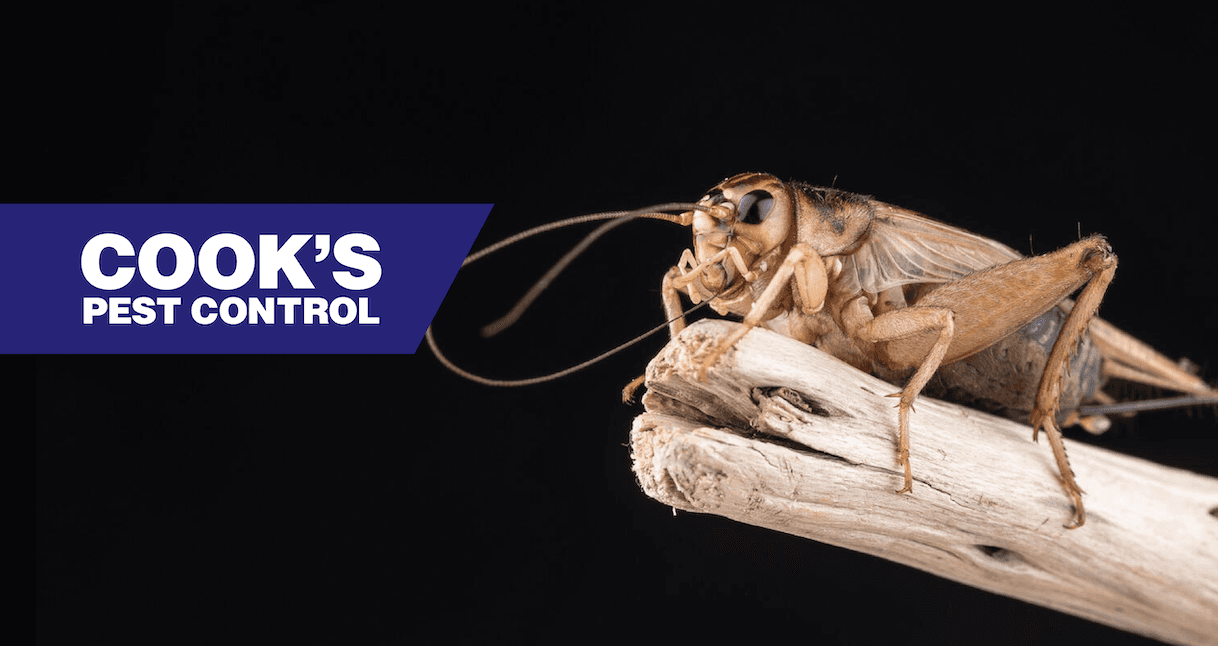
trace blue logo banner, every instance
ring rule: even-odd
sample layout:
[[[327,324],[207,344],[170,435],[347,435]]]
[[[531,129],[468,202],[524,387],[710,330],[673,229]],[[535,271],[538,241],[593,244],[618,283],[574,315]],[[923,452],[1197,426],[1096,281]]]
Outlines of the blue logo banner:
[[[0,259],[14,292],[0,319],[0,351],[7,353],[156,354],[160,353],[295,354],[413,354],[491,209],[491,204],[135,204],[69,205],[0,205],[10,229],[10,243]]]

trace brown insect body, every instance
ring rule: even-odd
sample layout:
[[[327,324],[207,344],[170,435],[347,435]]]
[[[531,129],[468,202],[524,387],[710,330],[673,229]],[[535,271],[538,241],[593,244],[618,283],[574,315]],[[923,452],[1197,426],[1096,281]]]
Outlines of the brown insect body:
[[[663,296],[672,335],[684,328],[679,293],[697,303],[710,298],[714,310],[744,316],[744,325],[703,359],[702,375],[753,326],[761,325],[814,345],[863,370],[891,381],[906,383],[899,396],[899,461],[904,469],[904,493],[913,489],[908,453],[910,415],[914,399],[931,383],[931,392],[977,401],[1002,390],[986,407],[1032,420],[1034,438],[1044,428],[1076,512],[1071,528],[1086,521],[1081,496],[1065,455],[1057,413],[1065,405],[1062,421],[1077,421],[1074,410],[1082,400],[1106,398],[1099,389],[1107,374],[1192,393],[1215,394],[1203,382],[1133,338],[1093,316],[1116,269],[1116,257],[1102,236],[1088,237],[1053,253],[1027,258],[1005,245],[865,196],[749,173],[724,180],[697,203],[707,209],[684,213],[682,221],[693,225],[694,245],[664,277]],[[1083,287],[1076,304],[1068,296]]]

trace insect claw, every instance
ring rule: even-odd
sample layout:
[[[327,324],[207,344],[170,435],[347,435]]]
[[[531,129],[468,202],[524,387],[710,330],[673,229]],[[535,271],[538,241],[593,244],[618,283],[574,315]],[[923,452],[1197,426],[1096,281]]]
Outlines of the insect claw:
[[[1031,420],[1032,431],[1032,441],[1035,443],[1039,443],[1039,435],[1041,430],[1047,427],[1047,425],[1044,418],[1034,414]]]
[[[623,388],[622,395],[622,400],[624,404],[633,404],[635,393],[640,386],[642,386],[645,380],[645,375],[641,375],[634,379]]]
[[[1076,493],[1071,492],[1071,495],[1075,502],[1074,511],[1070,524],[1063,525],[1067,529],[1077,529],[1085,524],[1085,514],[1082,510],[1082,506],[1081,497]],[[1080,489],[1078,493],[1082,493]]]

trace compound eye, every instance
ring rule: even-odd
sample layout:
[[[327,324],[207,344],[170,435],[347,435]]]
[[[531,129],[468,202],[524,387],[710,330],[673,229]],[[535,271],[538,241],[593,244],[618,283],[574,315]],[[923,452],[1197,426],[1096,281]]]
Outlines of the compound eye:
[[[774,198],[770,193],[764,190],[756,190],[747,194],[739,200],[738,219],[743,224],[759,224],[767,218],[774,205]]]

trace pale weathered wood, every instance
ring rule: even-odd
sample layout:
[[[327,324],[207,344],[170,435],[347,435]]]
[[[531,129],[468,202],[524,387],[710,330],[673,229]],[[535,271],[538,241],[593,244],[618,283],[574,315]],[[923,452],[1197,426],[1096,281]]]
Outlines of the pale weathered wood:
[[[1068,441],[1069,457],[1085,494],[1087,525],[1075,530],[1064,529],[1072,510],[1046,443],[1032,443],[1030,427],[955,405],[920,397],[911,422],[911,460],[915,480],[913,494],[895,494],[903,484],[896,453],[897,417],[894,399],[883,397],[897,389],[808,346],[767,330],[753,330],[717,363],[704,384],[695,379],[698,360],[737,324],[705,320],[683,331],[648,365],[644,413],[635,422],[631,435],[635,472],[646,494],[675,508],[713,514],[886,558],[973,586],[1170,642],[1188,644],[1218,644],[1218,506],[1218,480]],[[779,386],[795,391],[779,396],[765,388]]]

